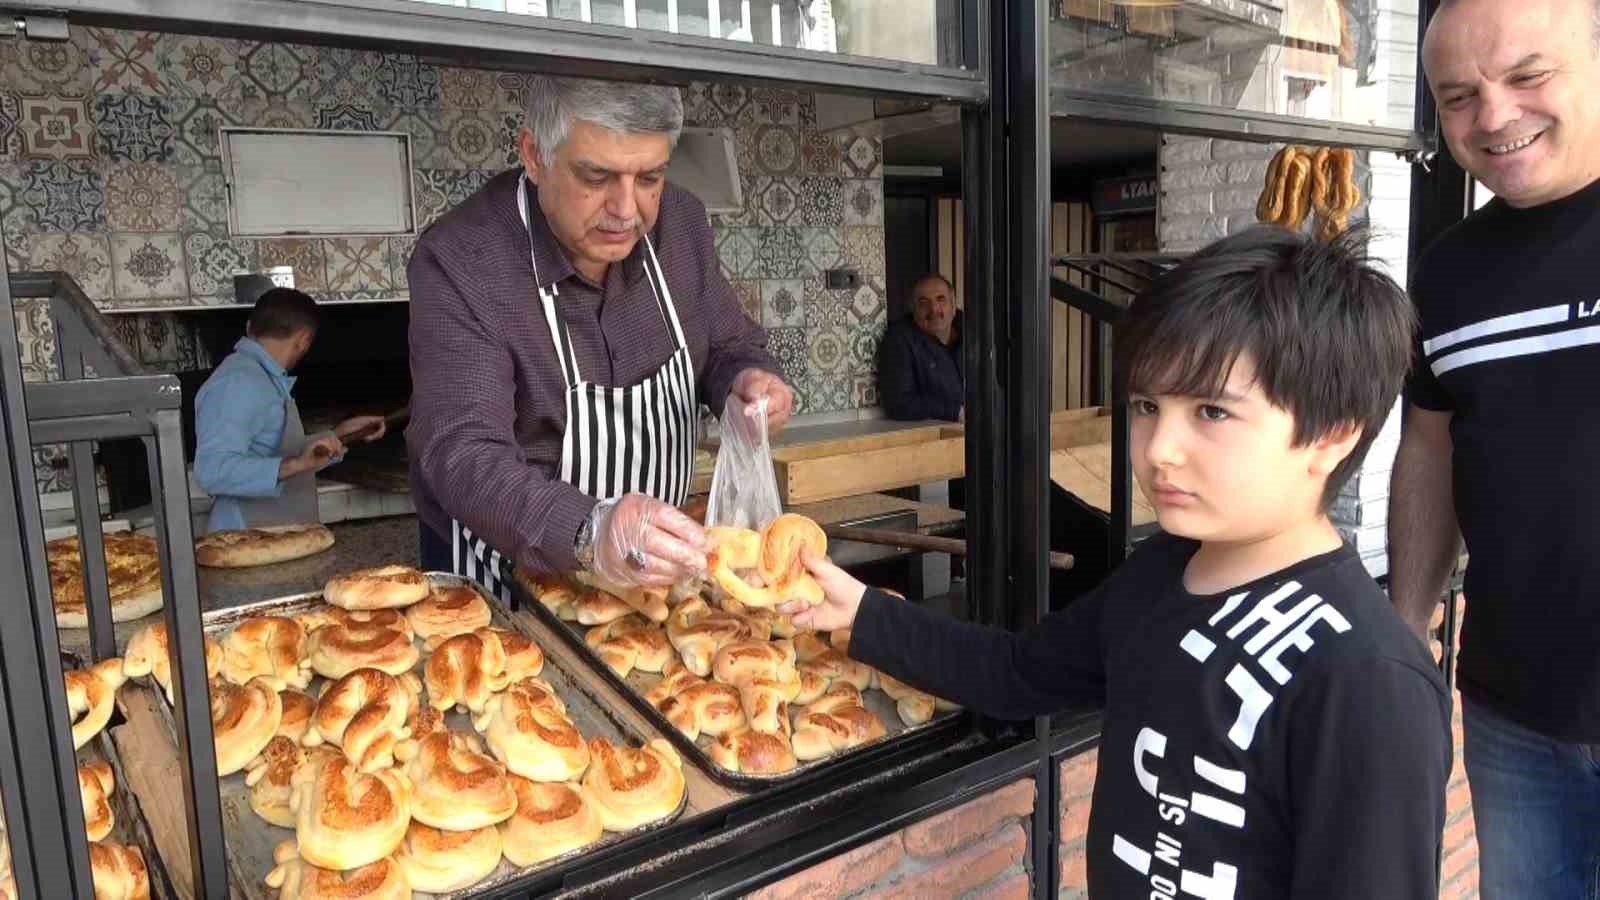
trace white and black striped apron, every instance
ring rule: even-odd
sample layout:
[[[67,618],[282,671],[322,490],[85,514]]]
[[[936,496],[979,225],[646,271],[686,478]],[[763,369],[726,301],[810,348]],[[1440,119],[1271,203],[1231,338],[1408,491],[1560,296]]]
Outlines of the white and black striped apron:
[[[536,258],[533,263],[536,286],[566,387],[564,436],[558,477],[596,499],[612,499],[627,493],[644,493],[676,506],[686,501],[696,447],[697,403],[693,365],[669,289],[649,238],[645,236],[645,276],[677,348],[661,367],[639,383],[624,387],[606,387],[582,380],[567,327],[557,308],[558,287],[540,282]],[[502,556],[458,520],[451,520],[454,572],[473,578],[509,604],[509,591],[501,581]],[[526,178],[518,190],[519,214],[533,244]]]

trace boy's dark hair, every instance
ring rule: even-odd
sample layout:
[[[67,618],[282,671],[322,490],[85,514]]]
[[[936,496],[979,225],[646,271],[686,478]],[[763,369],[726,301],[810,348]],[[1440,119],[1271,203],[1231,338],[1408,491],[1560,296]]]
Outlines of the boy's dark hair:
[[[319,314],[315,301],[305,293],[291,288],[275,287],[261,294],[255,303],[248,320],[248,333],[254,338],[288,338],[303,329],[310,329],[314,334],[319,324]]]
[[[1294,415],[1294,446],[1301,447],[1345,424],[1362,428],[1360,441],[1329,476],[1321,504],[1326,511],[1352,473],[1357,470],[1391,410],[1412,362],[1415,311],[1403,289],[1377,266],[1365,250],[1369,237],[1365,228],[1352,228],[1331,241],[1315,240],[1276,226],[1259,226],[1209,245],[1157,280],[1133,302],[1117,329],[1116,351],[1123,379],[1120,391],[1204,397],[1219,395],[1236,359],[1247,352],[1254,363],[1258,384],[1270,402]]]

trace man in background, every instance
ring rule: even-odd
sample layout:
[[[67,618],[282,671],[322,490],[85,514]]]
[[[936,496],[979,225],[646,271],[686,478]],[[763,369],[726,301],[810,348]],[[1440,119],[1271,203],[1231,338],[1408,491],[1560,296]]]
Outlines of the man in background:
[[[940,274],[928,273],[912,284],[912,312],[889,326],[880,349],[879,378],[881,407],[889,418],[899,420],[939,419],[964,422],[964,378],[962,366],[960,311],[955,307],[952,284]]]

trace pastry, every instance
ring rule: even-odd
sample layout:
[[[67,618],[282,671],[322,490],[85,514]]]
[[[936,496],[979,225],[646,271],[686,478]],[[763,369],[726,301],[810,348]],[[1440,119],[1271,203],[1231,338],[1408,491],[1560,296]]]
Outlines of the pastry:
[[[672,613],[666,627],[668,639],[689,671],[701,677],[708,676],[716,653],[724,646],[735,641],[756,638],[755,629],[748,621],[731,613],[714,609],[702,598],[697,597],[684,600]]]
[[[646,672],[659,673],[673,657],[673,648],[665,631],[640,615],[635,614],[589,629],[585,641],[618,677],[625,678],[635,669]]]
[[[489,749],[512,773],[537,781],[571,781],[581,777],[590,765],[590,751],[576,725],[563,713],[546,703],[540,703],[529,691],[509,690],[491,698],[483,714],[475,718],[474,727],[482,734]]]
[[[859,690],[868,690],[874,685],[874,671],[868,666],[852,659],[837,650],[827,647],[811,658],[799,663],[797,667],[801,672],[817,676],[830,685],[841,682],[850,684]]]
[[[115,692],[125,681],[123,659],[111,658],[98,663],[91,668],[65,671],[64,676],[67,702],[75,749],[80,749],[100,732],[109,721],[115,706]]]
[[[301,743],[310,727],[318,702],[308,694],[293,690],[283,690],[279,694],[282,713],[276,735],[285,736],[296,743]]]
[[[919,725],[931,720],[937,709],[937,702],[933,696],[903,683],[883,673],[877,673],[878,687],[897,703],[897,714],[906,725]]]
[[[589,747],[593,762],[583,780],[583,791],[597,811],[603,828],[609,831],[625,832],[671,816],[679,809],[686,789],[681,760],[675,750],[665,740],[655,739],[640,748],[615,747],[608,739],[597,737],[590,741]]]
[[[450,637],[439,643],[437,638],[429,640],[431,654],[424,665],[424,680],[430,705],[442,711],[457,707],[476,713],[481,712],[492,694],[505,686],[506,657],[498,636],[485,628],[476,632]]]
[[[539,645],[519,631],[495,627],[486,629],[498,638],[506,659],[503,683],[510,683],[541,674],[544,667],[544,654]]]
[[[396,755],[405,762],[405,773],[412,788],[411,816],[418,823],[451,831],[469,831],[497,824],[510,816],[516,807],[516,798],[503,765],[483,754],[475,737],[459,733],[441,732],[401,744]]]
[[[313,675],[309,662],[306,658],[306,634],[301,624],[294,619],[275,616],[261,616],[248,619],[238,624],[223,640],[222,676],[234,684],[244,684],[257,677],[265,677],[275,690],[308,687]]]
[[[211,711],[218,775],[225,776],[241,770],[263,750],[276,734],[281,720],[282,706],[278,693],[265,678],[257,678],[244,685],[235,685],[221,680],[211,684]]]
[[[323,598],[328,604],[348,610],[370,610],[405,607],[424,600],[431,591],[431,584],[425,574],[413,567],[392,564],[347,573],[329,580],[324,587]]]
[[[138,630],[128,642],[123,658],[123,674],[127,678],[150,676],[164,692],[169,703],[175,703],[171,681],[170,656],[167,628],[165,622],[156,622]],[[206,675],[208,682],[220,674],[224,655],[222,645],[207,637],[203,639],[206,661]]]
[[[788,737],[782,734],[767,734],[747,729],[741,729],[721,735],[708,747],[708,755],[718,766],[735,773],[772,775],[790,771],[799,765]]]
[[[743,708],[750,729],[771,734],[786,730],[788,726],[788,704],[796,699],[802,691],[803,685],[796,667],[794,645],[788,641],[761,642],[745,641],[726,645],[717,655],[713,663],[713,671],[718,681],[739,688]]]
[[[89,855],[96,900],[150,900],[150,888],[148,871],[142,853],[138,848],[106,843],[89,844]]]
[[[848,654],[848,650],[852,633],[852,629],[836,629],[829,634],[829,645],[842,653]]]
[[[547,577],[530,578],[519,572],[515,576],[522,580],[532,596],[543,606],[563,621],[576,621],[578,592],[570,585],[558,579]]]
[[[584,626],[603,625],[633,613],[634,608],[612,594],[596,589],[591,589],[580,594],[573,603],[576,621]]]
[[[245,783],[250,789],[250,807],[257,815],[271,825],[291,829],[295,827],[295,818],[290,806],[293,774],[303,765],[315,765],[343,758],[338,750],[327,746],[307,748],[280,734],[274,737],[256,758],[249,763],[245,770]]]
[[[403,775],[391,769],[363,775],[345,759],[332,759],[316,765],[301,766],[291,778],[291,808],[295,816],[296,837],[301,858],[315,866],[340,871],[359,868],[386,858],[400,845],[410,821],[409,790]]]
[[[384,858],[349,871],[333,871],[313,865],[301,857],[296,841],[290,840],[280,844],[274,851],[275,866],[263,880],[266,885],[279,891],[279,900],[409,900],[413,896],[411,887],[399,865],[393,858]]]
[[[603,831],[599,815],[580,789],[571,784],[534,782],[514,775],[510,777],[517,799],[517,808],[512,817],[499,826],[505,858],[518,867],[531,866],[585,847],[600,839]]]
[[[448,637],[490,626],[492,615],[489,605],[475,588],[465,585],[435,588],[428,597],[407,609],[405,615],[416,636],[425,639],[437,636]]]
[[[821,592],[801,560],[802,551],[808,551],[819,557],[826,557],[827,539],[821,527],[811,519],[797,514],[787,513],[779,516],[761,530],[761,547],[757,569],[767,586],[787,601],[798,598],[821,603]]]
[[[738,689],[715,682],[699,681],[666,698],[658,707],[671,724],[692,741],[701,735],[718,736],[746,727],[747,721]]]
[[[669,609],[667,601],[669,591],[665,588],[655,588],[633,587],[617,596],[637,613],[650,621],[659,625],[667,620]]]
[[[102,534],[113,623],[132,621],[161,609],[163,594],[159,554],[156,540],[152,536],[123,531]],[[47,565],[58,628],[87,628],[88,620],[81,548],[77,535],[47,542]]]
[[[402,610],[394,609],[366,610],[346,610],[324,604],[295,616],[309,635],[322,626],[334,624],[350,627],[379,627],[400,631],[409,639],[415,636],[410,623]]]
[[[325,743],[340,747],[346,757],[362,771],[369,772],[392,766],[395,743],[409,736],[407,722],[415,691],[408,688],[403,680],[413,680],[416,676],[408,675],[401,679],[374,669],[358,669],[328,686],[321,695],[311,726],[303,740],[306,745],[315,746]]]
[[[114,825],[114,813],[109,800],[116,786],[112,766],[104,759],[78,765],[77,773],[83,812],[88,840],[92,842],[102,841],[109,835]]]
[[[1292,157],[1287,164],[1288,168],[1284,190],[1285,194],[1284,211],[1278,223],[1291,230],[1299,230],[1305,221],[1310,211],[1311,158],[1302,152]]]
[[[528,703],[535,707],[550,708],[566,717],[567,709],[565,704],[556,693],[553,687],[545,680],[536,676],[530,676],[511,683],[506,689],[507,693],[515,692],[521,694]]]
[[[1256,209],[1257,221],[1264,223],[1278,223],[1283,217],[1286,199],[1284,193],[1288,160],[1299,151],[1292,145],[1286,145],[1275,154],[1269,164],[1263,188]]]
[[[338,679],[360,668],[373,668],[395,675],[406,673],[415,665],[420,655],[409,634],[409,626],[404,630],[375,623],[331,622],[312,631],[307,642],[307,657],[312,670],[325,678]]]
[[[861,704],[860,692],[847,685],[829,692],[798,715],[794,723],[793,748],[797,758],[804,761],[819,759],[840,751],[852,748],[884,736],[886,732],[883,722]]]
[[[499,865],[502,853],[502,833],[493,826],[463,831],[443,831],[413,820],[395,858],[412,890],[436,894],[465,889],[487,878]]]
[[[265,565],[305,558],[334,546],[334,534],[321,524],[292,524],[211,532],[194,541],[195,562],[202,567],[235,568]]]

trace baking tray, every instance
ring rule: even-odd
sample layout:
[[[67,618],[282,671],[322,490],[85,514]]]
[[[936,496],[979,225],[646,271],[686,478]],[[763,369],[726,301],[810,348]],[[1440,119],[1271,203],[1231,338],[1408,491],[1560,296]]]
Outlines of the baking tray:
[[[807,780],[820,770],[843,763],[856,764],[886,754],[897,753],[910,745],[942,739],[957,729],[964,713],[959,709],[937,712],[929,722],[907,726],[898,715],[895,702],[877,688],[862,692],[865,707],[882,719],[887,733],[883,738],[809,762],[802,762],[790,771],[773,775],[729,771],[712,760],[706,748],[714,741],[705,735],[692,742],[644,697],[661,679],[661,675],[634,671],[625,680],[617,675],[584,640],[587,627],[562,620],[535,598],[522,578],[513,576],[509,581],[518,609],[529,609],[568,642],[588,665],[626,697],[632,705],[674,744],[684,758],[692,761],[718,783],[743,790],[758,791]]]
[[[294,831],[270,825],[251,810],[243,771],[220,779],[221,808],[226,832],[231,893],[246,900],[276,900],[277,891],[267,887],[262,880],[273,867],[273,850],[277,844],[294,836]],[[611,711],[589,688],[581,674],[568,671],[548,653],[542,675],[567,705],[568,714],[586,738],[603,737],[634,746],[659,735],[644,734]],[[595,843],[531,867],[519,868],[504,859],[493,873],[473,886],[447,894],[416,893],[414,897],[453,900],[509,887],[524,877],[545,872],[605,848],[666,827],[677,820],[687,806],[687,790],[677,809],[668,817],[629,832],[607,832]],[[323,604],[320,590],[208,612],[202,617],[205,634],[215,637],[247,618],[264,615],[294,616]],[[517,631],[530,639],[535,639],[497,599],[489,595],[474,580],[444,572],[427,572],[435,586],[470,586],[490,605],[494,625]],[[453,710],[444,717],[451,730],[475,734],[468,715]],[[169,728],[175,728],[171,708],[163,699],[158,705]],[[315,696],[324,680],[319,675],[305,691]]]

